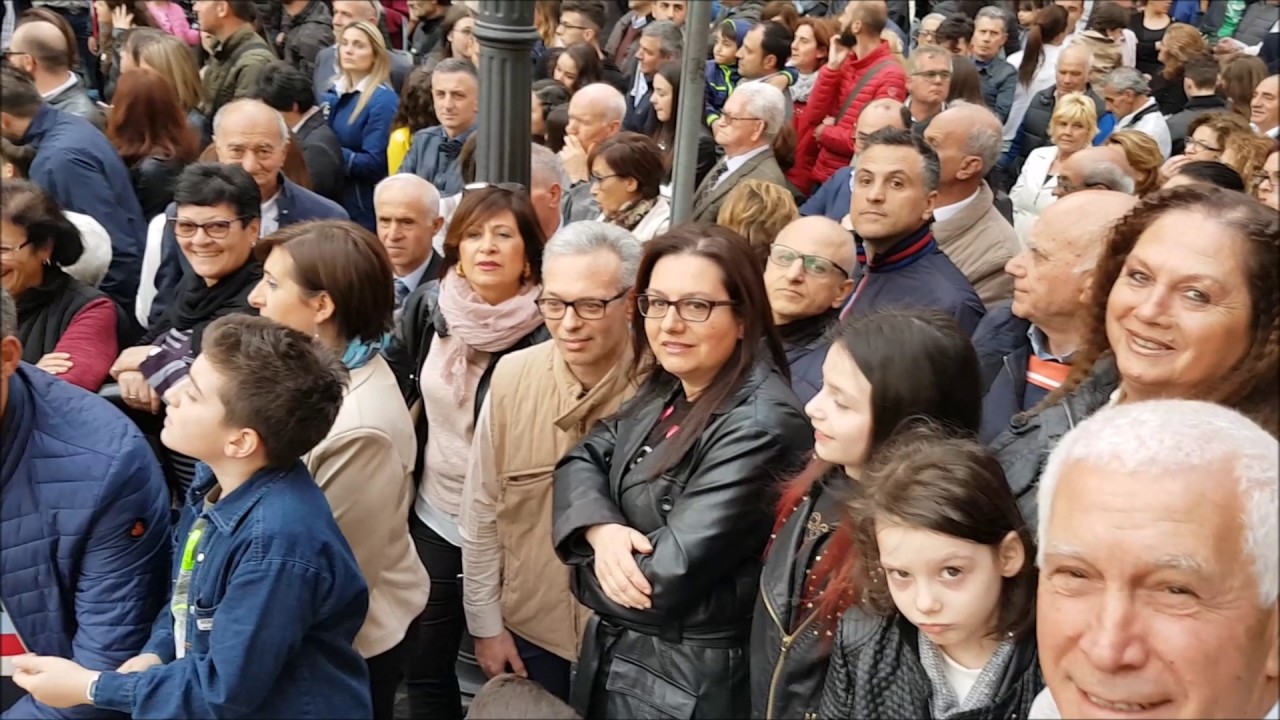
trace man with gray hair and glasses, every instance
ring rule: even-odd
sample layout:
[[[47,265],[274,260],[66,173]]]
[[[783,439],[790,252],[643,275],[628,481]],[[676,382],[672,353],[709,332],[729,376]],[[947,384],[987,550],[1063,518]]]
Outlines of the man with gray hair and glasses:
[[[634,70],[627,83],[627,109],[622,129],[649,135],[655,132],[659,124],[651,102],[654,76],[661,65],[669,61],[678,60],[682,52],[683,38],[680,28],[672,22],[662,20],[649,23],[644,27],[636,43]]]
[[[1106,109],[1118,118],[1114,131],[1133,129],[1144,133],[1154,138],[1165,160],[1170,157],[1172,149],[1171,133],[1157,102],[1152,96],[1149,82],[1145,76],[1132,67],[1119,67],[1106,76],[1102,93]]]
[[[548,241],[543,252],[543,286],[536,302],[553,340],[510,354],[498,363],[476,426],[460,507],[463,565],[463,603],[478,663],[489,678],[508,671],[532,679],[565,701],[569,696],[571,664],[575,662],[588,613],[572,596],[568,571],[546,539],[551,531],[552,478],[556,463],[600,419],[612,414],[635,392],[628,373],[631,355],[627,304],[642,254],[641,244],[623,228],[599,222],[584,221],[565,226]]]
[[[1059,198],[1084,190],[1108,190],[1133,195],[1136,185],[1133,174],[1122,148],[1114,146],[1098,146],[1086,148],[1074,154],[1064,162],[1060,168],[1057,185],[1054,189],[1054,195]]]
[[[715,223],[720,208],[729,192],[744,180],[755,179],[773,183],[787,189],[789,185],[773,153],[772,144],[785,123],[787,101],[781,91],[767,83],[745,83],[739,85],[726,102],[721,115],[714,123],[713,130],[716,142],[724,151],[724,156],[709,172],[695,191],[691,221]]]
[[[1105,408],[1066,435],[1052,452],[1039,485],[1038,524],[1039,592],[1037,602],[1039,660],[1047,687],[1031,707],[1030,718],[1133,716],[1169,718],[1276,718],[1280,713],[1280,625],[1277,601],[1280,549],[1277,516],[1280,443],[1247,417],[1223,406],[1188,400],[1160,400]]]

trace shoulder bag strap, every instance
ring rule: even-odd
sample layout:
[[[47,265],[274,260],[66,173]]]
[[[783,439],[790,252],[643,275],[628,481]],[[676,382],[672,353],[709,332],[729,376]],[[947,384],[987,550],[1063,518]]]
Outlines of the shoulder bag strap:
[[[888,58],[868,69],[847,97],[839,113],[836,117],[836,124],[838,125],[860,93],[871,80],[877,75],[880,70],[894,60]]]

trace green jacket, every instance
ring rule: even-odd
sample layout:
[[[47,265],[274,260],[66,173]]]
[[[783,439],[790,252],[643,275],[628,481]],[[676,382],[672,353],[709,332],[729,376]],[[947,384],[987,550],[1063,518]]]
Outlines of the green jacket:
[[[201,107],[202,114],[211,119],[221,107],[232,100],[251,95],[255,89],[259,75],[263,67],[278,59],[264,39],[255,32],[251,26],[245,25],[216,48],[206,66],[203,77],[205,100]]]

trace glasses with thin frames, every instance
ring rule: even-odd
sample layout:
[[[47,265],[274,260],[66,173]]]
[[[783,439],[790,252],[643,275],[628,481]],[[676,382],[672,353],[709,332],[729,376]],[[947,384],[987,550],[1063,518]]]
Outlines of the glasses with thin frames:
[[[792,267],[797,260],[802,260],[805,273],[815,277],[827,277],[834,273],[846,278],[850,277],[848,272],[839,266],[835,262],[821,256],[804,254],[784,245],[774,243],[770,250],[769,260],[776,265],[787,268]]]
[[[23,248],[31,244],[32,240],[28,240],[14,247],[0,246],[0,257],[9,257]]]
[[[944,70],[932,70],[930,71],[923,71],[912,73],[912,77],[920,77],[932,82],[942,82],[948,80],[952,77],[952,72]]]
[[[1187,137],[1186,142],[1187,146],[1195,146],[1199,151],[1217,153],[1223,152],[1223,148],[1214,147],[1204,142],[1193,137]]]
[[[637,309],[645,318],[654,319],[661,319],[666,317],[673,306],[676,310],[677,314],[683,321],[700,323],[707,321],[716,307],[731,307],[736,304],[732,301],[716,301],[698,298],[687,298],[675,301],[646,294],[637,295]]]
[[[1265,172],[1260,172],[1252,176],[1253,183],[1256,185],[1260,185],[1264,181],[1269,183],[1272,188],[1276,188],[1280,187],[1280,172],[1271,173]]]
[[[745,116],[738,116],[732,115],[726,112],[721,114],[721,119],[727,126],[737,122],[754,122],[758,121],[763,122],[760,118]]]
[[[629,292],[631,288],[625,288],[616,295],[607,299],[585,298],[574,301],[569,301],[553,298],[539,298],[535,302],[541,314],[545,319],[556,320],[564,318],[568,309],[572,309],[579,319],[586,320],[597,320],[603,318],[607,309],[608,305],[622,298]]]
[[[240,216],[230,219],[213,220],[202,223],[171,216],[166,219],[173,228],[175,236],[183,238],[194,237],[199,230],[203,230],[206,236],[212,239],[225,239],[229,234],[233,223],[246,221],[249,216]]]
[[[590,182],[596,186],[602,185],[605,180],[612,178],[619,177],[619,174],[602,175],[598,175],[593,172],[590,175]]]

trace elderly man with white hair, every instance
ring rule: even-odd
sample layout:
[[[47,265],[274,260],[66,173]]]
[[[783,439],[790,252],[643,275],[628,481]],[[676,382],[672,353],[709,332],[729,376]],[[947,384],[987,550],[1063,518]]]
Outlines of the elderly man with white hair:
[[[395,317],[397,321],[406,301],[414,292],[434,292],[442,256],[433,249],[433,238],[445,223],[440,214],[440,194],[432,184],[419,176],[409,173],[399,173],[380,181],[374,189],[374,200],[377,237],[387,251],[393,268],[395,295]]]
[[[770,147],[784,125],[786,114],[786,98],[780,90],[766,83],[745,83],[738,86],[726,102],[722,114],[713,127],[716,142],[724,151],[724,156],[708,173],[696,190],[693,201],[692,220],[703,222],[715,222],[720,208],[729,192],[744,180],[755,179],[773,183],[785,188],[790,187]]]
[[[1104,409],[1066,435],[1051,455],[1039,488],[1039,581],[1037,627],[1040,661],[1047,687],[1033,706],[1029,717],[1276,718],[1280,711],[1280,622],[1277,601],[1280,546],[1277,517],[1280,443],[1242,414],[1220,406],[1196,401],[1162,400]]]
[[[596,218],[602,212],[591,194],[590,175],[586,159],[596,145],[620,131],[627,112],[627,102],[622,93],[607,83],[592,83],[573,93],[568,109],[569,119],[566,129],[565,145],[559,156],[572,184],[562,212],[566,223]]]

